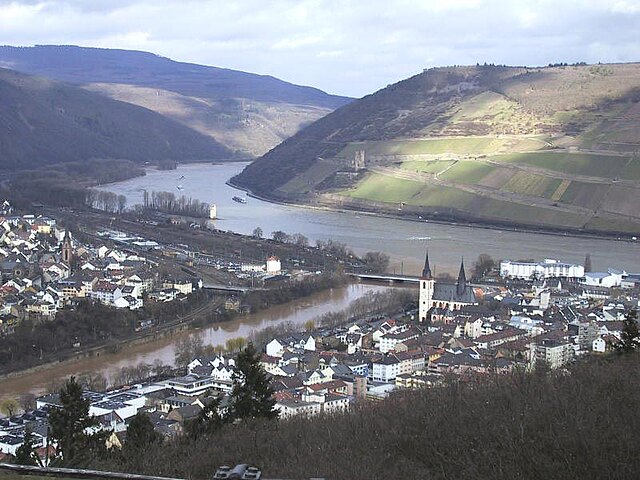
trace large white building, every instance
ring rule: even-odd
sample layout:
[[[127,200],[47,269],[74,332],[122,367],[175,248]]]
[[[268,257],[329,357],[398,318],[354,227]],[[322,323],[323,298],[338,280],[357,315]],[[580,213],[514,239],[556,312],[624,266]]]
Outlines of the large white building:
[[[572,278],[583,278],[585,273],[583,265],[566,263],[553,259],[546,259],[541,262],[521,262],[506,260],[500,262],[500,273],[502,277],[507,278],[529,279],[538,278],[551,278],[555,277]]]
[[[581,281],[582,284],[588,286],[595,286],[611,288],[621,286],[623,278],[626,274],[626,272],[613,269],[608,269],[608,272],[590,272],[586,273]]]

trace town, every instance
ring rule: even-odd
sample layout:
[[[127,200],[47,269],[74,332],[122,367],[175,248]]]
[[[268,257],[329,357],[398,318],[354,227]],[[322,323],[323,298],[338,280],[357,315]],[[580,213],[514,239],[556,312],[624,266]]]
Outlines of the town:
[[[606,355],[618,347],[631,312],[639,307],[640,274],[609,268],[603,272],[592,271],[588,255],[583,265],[565,263],[556,259],[497,261],[481,255],[469,271],[461,260],[458,277],[433,277],[430,258],[439,253],[427,250],[420,276],[394,276],[396,284],[409,285],[410,301],[397,310],[352,317],[333,325],[319,323],[255,340],[260,351],[259,365],[267,376],[275,410],[281,419],[336,414],[367,402],[392,401],[397,393],[407,389],[440,388],[453,376],[464,382],[481,382],[489,376],[517,371],[556,370],[591,355]],[[141,237],[114,230],[98,231],[91,244],[78,241],[52,218],[40,214],[14,215],[5,201],[2,223],[2,239],[1,343],[26,320],[45,322],[86,298],[115,310],[139,311],[146,303],[181,302],[204,288],[204,280],[176,268],[170,270],[159,255],[152,258],[147,252],[167,247]],[[107,448],[123,448],[129,423],[140,412],[147,414],[156,432],[168,439],[184,434],[212,403],[223,416],[235,384],[242,381],[236,374],[236,354],[246,342],[231,350],[196,347],[191,356],[160,377],[101,390],[85,385],[83,396],[90,401],[89,412],[107,435]],[[16,399],[2,402],[5,418],[0,418],[0,460],[15,456],[28,430],[34,436],[37,453],[45,463],[56,447],[48,438],[50,412],[61,405],[60,395],[53,391],[22,406]],[[203,260],[213,268],[241,278],[246,282],[262,282],[288,274],[277,257],[268,256],[263,264]],[[240,309],[243,288],[220,284],[218,288],[230,288],[219,308]],[[173,246],[171,256],[189,258],[188,246]],[[136,330],[153,328],[153,319],[136,323]],[[118,243],[114,249],[100,242]]]

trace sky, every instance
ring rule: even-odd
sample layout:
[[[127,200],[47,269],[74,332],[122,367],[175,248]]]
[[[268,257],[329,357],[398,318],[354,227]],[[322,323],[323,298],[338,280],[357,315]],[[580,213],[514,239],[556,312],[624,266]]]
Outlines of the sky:
[[[47,0],[0,1],[0,44],[22,46],[59,44],[149,51],[176,60],[271,75],[293,83],[318,87],[330,93],[360,97],[434,66],[486,63],[536,66],[559,62],[617,62],[640,61],[640,0],[249,0],[243,1],[221,0]]]

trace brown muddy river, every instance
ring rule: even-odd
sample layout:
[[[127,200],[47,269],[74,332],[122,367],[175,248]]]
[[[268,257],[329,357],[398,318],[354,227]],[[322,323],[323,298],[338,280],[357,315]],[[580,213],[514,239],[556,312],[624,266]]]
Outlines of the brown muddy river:
[[[290,322],[296,325],[301,325],[326,313],[345,309],[355,300],[370,292],[385,290],[390,287],[364,284],[353,284],[348,286],[324,291],[285,305],[276,306],[255,314],[244,316],[229,322],[218,324],[198,330],[178,333],[159,340],[143,344],[126,347],[119,352],[111,354],[103,353],[98,357],[77,359],[48,367],[42,370],[31,372],[0,380],[0,398],[18,398],[21,394],[28,393],[40,394],[55,381],[86,372],[102,372],[108,380],[120,367],[134,365],[141,362],[153,363],[157,358],[166,364],[174,364],[174,343],[181,337],[195,335],[202,335],[205,344],[224,345],[227,340],[238,337],[248,337],[251,333],[268,327]]]

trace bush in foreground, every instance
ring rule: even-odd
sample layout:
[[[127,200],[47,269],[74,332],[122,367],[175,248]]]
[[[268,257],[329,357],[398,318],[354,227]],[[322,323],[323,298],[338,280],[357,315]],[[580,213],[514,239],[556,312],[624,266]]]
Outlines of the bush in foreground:
[[[195,439],[184,438],[148,452],[151,467],[143,473],[206,480],[220,464],[248,463],[260,466],[267,477],[288,478],[322,477],[339,479],[412,478],[440,479],[453,478],[499,479],[530,478],[574,479],[579,478],[635,478],[640,468],[637,446],[640,442],[640,362],[637,354],[589,360],[563,373],[514,374],[474,384],[451,381],[443,389],[402,392],[384,402],[363,405],[350,413],[326,417],[271,421],[256,421],[226,426],[216,433]],[[129,470],[132,466],[121,464],[118,468]]]

